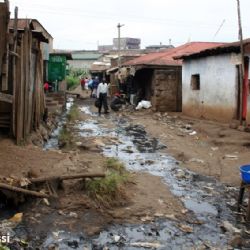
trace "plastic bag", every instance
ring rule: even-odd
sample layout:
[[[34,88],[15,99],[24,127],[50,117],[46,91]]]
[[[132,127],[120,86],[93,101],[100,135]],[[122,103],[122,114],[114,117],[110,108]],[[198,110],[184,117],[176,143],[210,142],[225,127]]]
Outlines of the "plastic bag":
[[[95,107],[98,108],[100,107],[100,99],[98,97],[95,101]]]
[[[152,102],[148,101],[142,100],[144,101],[139,102],[136,108],[136,110],[139,110],[143,108],[147,109],[151,107],[152,107],[151,103]]]

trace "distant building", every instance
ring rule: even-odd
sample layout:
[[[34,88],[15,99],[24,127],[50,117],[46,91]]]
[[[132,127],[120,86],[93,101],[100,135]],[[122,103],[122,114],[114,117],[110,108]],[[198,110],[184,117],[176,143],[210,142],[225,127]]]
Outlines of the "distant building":
[[[114,46],[112,45],[99,45],[98,47],[98,51],[101,52],[109,52],[109,51],[114,49]]]
[[[130,38],[126,37],[124,38],[120,38],[120,48],[121,50],[130,49],[140,49],[141,39],[137,38]],[[115,49],[118,49],[118,38],[114,38],[113,40],[113,44]]]
[[[87,71],[89,70],[94,62],[100,60],[100,59],[103,55],[104,54],[97,52],[99,51],[72,51],[72,60],[68,60],[69,67],[71,67],[75,69],[83,69]]]
[[[171,49],[175,47],[172,45],[165,45],[159,44],[161,45],[154,45],[146,46],[146,48],[145,48],[147,52],[154,52],[154,51],[156,52],[162,50]]]

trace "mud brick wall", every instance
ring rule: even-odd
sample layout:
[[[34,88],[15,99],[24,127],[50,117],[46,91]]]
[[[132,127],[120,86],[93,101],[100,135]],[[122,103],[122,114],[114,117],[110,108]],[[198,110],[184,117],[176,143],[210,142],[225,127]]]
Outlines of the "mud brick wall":
[[[181,91],[182,87],[181,86],[181,69],[178,67],[173,67],[175,68],[156,70],[154,72],[153,81],[153,85],[154,93],[152,99],[152,104],[155,111],[163,112],[172,111],[172,112],[177,111],[181,111],[182,101],[181,103],[182,98]]]

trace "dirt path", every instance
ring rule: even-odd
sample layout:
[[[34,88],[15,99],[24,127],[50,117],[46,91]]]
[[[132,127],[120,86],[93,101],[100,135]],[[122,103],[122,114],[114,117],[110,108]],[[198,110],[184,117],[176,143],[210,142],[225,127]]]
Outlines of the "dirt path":
[[[199,249],[209,246],[219,249],[227,248],[233,233],[228,228],[222,231],[223,223],[228,223],[233,229],[236,224],[235,216],[227,203],[232,202],[231,208],[235,209],[236,189],[228,188],[205,175],[215,176],[220,181],[235,185],[239,183],[236,164],[241,164],[248,159],[247,152],[247,144],[248,138],[245,134],[239,137],[239,132],[228,129],[223,125],[179,117],[175,114],[154,114],[147,110],[135,112],[126,111],[99,116],[95,115],[96,110],[93,106],[93,100],[85,99],[84,93],[81,100],[76,100],[77,108],[81,109],[80,115],[76,120],[67,122],[66,128],[70,133],[70,145],[59,150],[53,148],[46,151],[31,145],[22,147],[16,147],[9,141],[4,139],[0,144],[2,148],[1,155],[5,163],[0,165],[3,176],[8,177],[15,171],[15,176],[20,178],[30,176],[45,176],[59,174],[76,174],[84,172],[92,173],[106,171],[105,164],[107,157],[115,157],[124,162],[132,177],[130,181],[125,184],[125,196],[121,196],[117,203],[108,207],[101,204],[86,194],[85,187],[86,183],[81,181],[64,181],[63,190],[58,190],[59,199],[55,200],[39,200],[27,203],[19,207],[19,212],[24,212],[21,225],[21,232],[32,247],[63,249],[90,249],[108,247],[115,250],[119,246],[129,249],[144,249],[145,243],[152,249],[156,248],[163,249],[168,245],[179,250],[184,243],[188,249],[195,247]],[[20,227],[12,232],[20,237]],[[189,172],[184,166],[198,173]],[[39,235],[38,240],[34,241],[33,237]],[[177,161],[169,155],[176,157]]]
[[[153,113],[149,110],[143,110],[141,111],[131,113],[125,112],[125,114],[132,119],[133,123],[138,124],[143,124],[151,136],[158,138],[169,148],[165,151],[180,161],[182,166],[198,173],[214,177],[220,181],[232,185],[239,186],[240,182],[239,166],[250,163],[249,144],[250,146],[250,134],[245,132],[229,128],[228,124],[222,124],[210,121],[193,119],[183,116],[179,113],[167,113],[163,114],[157,113]]]

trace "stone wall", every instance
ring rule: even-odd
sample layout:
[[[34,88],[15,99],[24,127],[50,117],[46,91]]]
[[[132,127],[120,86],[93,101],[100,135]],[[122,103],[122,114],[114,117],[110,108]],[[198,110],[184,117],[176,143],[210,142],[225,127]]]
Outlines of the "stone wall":
[[[166,111],[170,111],[174,112],[177,111],[181,111],[181,106],[182,106],[181,102],[182,98],[181,89],[182,89],[181,84],[181,67],[171,67],[173,68],[156,70],[154,71],[153,82],[153,89],[154,91],[152,99],[152,104],[155,111],[166,112]]]

